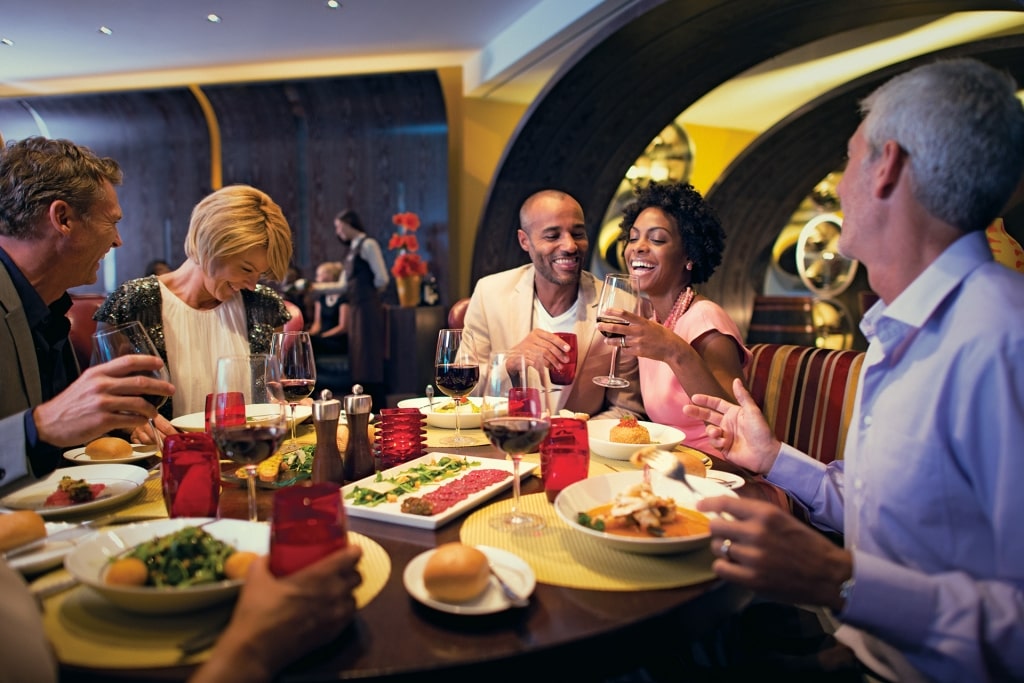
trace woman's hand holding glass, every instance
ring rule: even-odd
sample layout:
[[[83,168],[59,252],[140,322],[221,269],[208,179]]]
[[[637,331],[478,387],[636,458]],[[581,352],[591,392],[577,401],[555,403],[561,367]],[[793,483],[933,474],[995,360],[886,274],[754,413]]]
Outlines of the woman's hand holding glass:
[[[637,276],[624,274],[607,274],[598,300],[597,323],[624,325],[629,324],[624,318],[613,315],[613,311],[620,310],[636,312],[640,297]],[[616,376],[619,347],[624,344],[625,338],[621,333],[600,329],[601,333],[608,338],[618,339],[619,346],[613,346],[608,376],[593,377],[593,382],[598,385],[610,388],[623,388],[629,386],[629,381]]]

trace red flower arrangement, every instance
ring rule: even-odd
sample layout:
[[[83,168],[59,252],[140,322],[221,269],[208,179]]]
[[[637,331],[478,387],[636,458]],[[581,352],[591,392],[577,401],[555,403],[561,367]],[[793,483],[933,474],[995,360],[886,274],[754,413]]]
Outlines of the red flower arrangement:
[[[391,236],[388,246],[390,250],[399,250],[400,252],[391,269],[392,274],[397,278],[416,275],[423,276],[428,272],[427,263],[423,261],[418,253],[419,245],[415,233],[420,226],[419,216],[412,212],[405,212],[393,215],[393,223],[399,227],[399,231]]]

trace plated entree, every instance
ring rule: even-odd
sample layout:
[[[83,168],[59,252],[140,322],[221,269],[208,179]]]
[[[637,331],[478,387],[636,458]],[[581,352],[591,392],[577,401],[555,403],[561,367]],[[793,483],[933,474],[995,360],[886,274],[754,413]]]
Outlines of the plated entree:
[[[617,494],[612,501],[579,513],[577,520],[579,524],[598,531],[618,535],[638,537],[685,537],[709,533],[709,519],[700,512],[678,506],[673,498],[656,495],[649,484],[640,482]]]

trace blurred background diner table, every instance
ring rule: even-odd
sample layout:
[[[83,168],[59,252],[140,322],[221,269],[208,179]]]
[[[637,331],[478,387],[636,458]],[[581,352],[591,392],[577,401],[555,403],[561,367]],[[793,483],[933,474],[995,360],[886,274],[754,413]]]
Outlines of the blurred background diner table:
[[[536,532],[537,538],[512,537],[489,528],[484,519],[511,497],[511,487],[437,529],[423,529],[348,515],[348,527],[354,541],[367,543],[363,566],[365,590],[355,622],[338,640],[286,668],[280,681],[349,680],[509,680],[515,676],[543,676],[570,668],[575,681],[608,681],[642,668],[649,670],[671,665],[671,655],[689,639],[706,634],[751,602],[750,592],[713,578],[710,550],[664,556],[640,556],[607,549],[608,571],[576,564],[571,556],[558,558],[531,544],[558,532],[559,521],[543,491],[539,476],[528,476],[522,485],[523,505],[546,518],[550,528]],[[528,606],[480,615],[451,614],[432,609],[413,599],[403,582],[403,570],[417,555],[449,541],[503,547],[525,558],[538,578]],[[156,665],[134,666],[132,654],[121,660],[62,662],[61,681],[140,680],[182,680],[209,651]],[[444,430],[428,428],[427,450],[478,459],[502,457],[477,428],[463,430],[477,445],[458,448],[435,446]],[[775,488],[715,457],[713,469],[738,474],[746,481],[735,493],[782,502]],[[118,513],[127,517],[162,516],[158,478],[147,482],[145,494]],[[247,518],[246,488],[225,483],[220,500],[220,517]],[[590,477],[635,468],[627,461],[610,460],[592,453]],[[269,520],[274,491],[258,490],[259,520]],[[47,629],[60,654],[62,637],[82,637],[52,626],[52,618]],[[311,424],[300,425],[299,440],[311,443],[315,437]],[[61,595],[47,600],[45,610],[60,610]],[[208,619],[223,618],[229,608],[223,607]],[[530,454],[523,461],[538,463],[538,454]],[[224,462],[226,474],[238,466]]]

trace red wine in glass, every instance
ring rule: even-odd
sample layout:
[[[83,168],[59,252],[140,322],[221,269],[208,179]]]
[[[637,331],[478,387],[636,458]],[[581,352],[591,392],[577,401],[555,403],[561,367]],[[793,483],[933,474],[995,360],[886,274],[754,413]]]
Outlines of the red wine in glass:
[[[625,319],[609,316],[598,316],[595,320],[599,323],[604,323],[626,325],[630,325]],[[619,338],[624,337],[624,334],[611,332],[600,330],[603,336],[610,338]]]
[[[308,397],[313,393],[316,381],[311,379],[284,379],[280,381],[285,399],[290,403],[294,404]]]
[[[442,392],[453,398],[466,396],[475,388],[479,381],[479,366],[473,365],[444,364],[435,366],[435,383]]]
[[[508,454],[521,454],[530,452],[537,448],[548,433],[550,424],[548,420],[525,417],[498,417],[486,420],[482,424],[482,428],[491,443],[499,449]]]
[[[246,425],[234,427],[213,428],[213,437],[222,454],[240,465],[258,464],[272,455],[279,447],[287,430],[285,426],[271,426]]]

